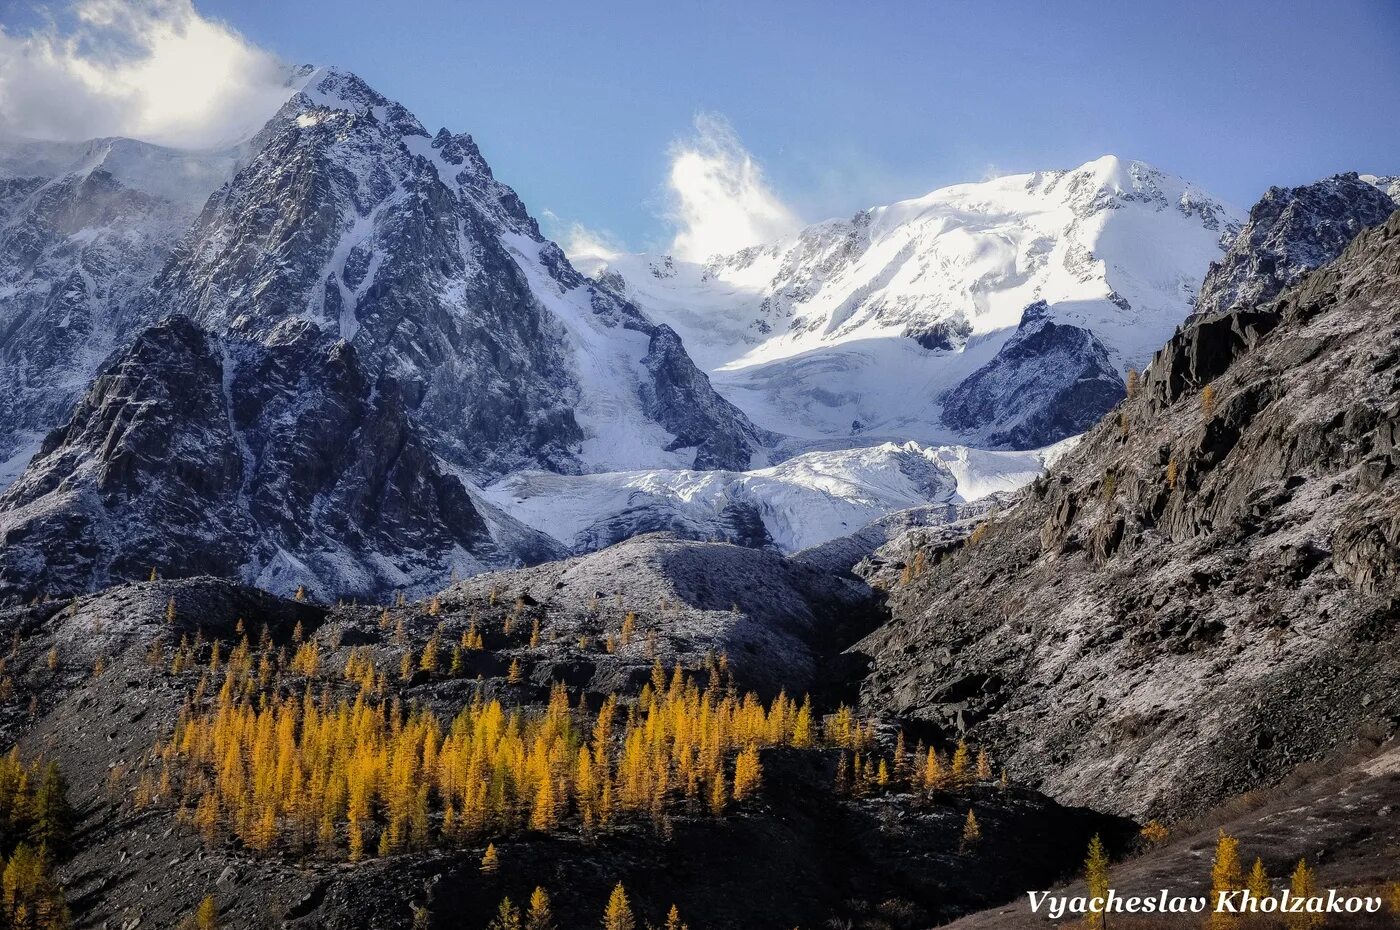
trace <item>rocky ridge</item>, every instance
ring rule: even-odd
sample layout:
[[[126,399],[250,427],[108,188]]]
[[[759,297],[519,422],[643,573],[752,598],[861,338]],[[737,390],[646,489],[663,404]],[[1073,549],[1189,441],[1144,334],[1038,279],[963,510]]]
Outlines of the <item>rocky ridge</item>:
[[[369,374],[353,346],[327,337],[305,321],[289,320],[261,340],[214,336],[184,317],[173,317],[142,332],[130,349],[104,367],[66,425],[50,434],[23,475],[0,498],[0,575],[6,594],[86,590],[146,576],[230,575],[269,589],[292,591],[305,584],[317,596],[368,595],[395,589],[417,590],[424,579],[558,557],[558,545],[488,507],[439,461],[409,422],[404,387],[386,376]]]
[[[1093,802],[1131,815],[1183,815],[1273,780],[1375,727],[1383,736],[1400,725],[1394,577],[1400,556],[1396,477],[1400,318],[1394,297],[1400,278],[1400,214],[1357,236],[1335,262],[1304,277],[1275,301],[1209,313],[1185,326],[1153,360],[1140,388],[1038,481],[1016,507],[968,537],[923,549],[924,571],[889,593],[893,619],[855,648],[874,663],[861,691],[865,705],[995,744],[1018,775],[1065,802]]]

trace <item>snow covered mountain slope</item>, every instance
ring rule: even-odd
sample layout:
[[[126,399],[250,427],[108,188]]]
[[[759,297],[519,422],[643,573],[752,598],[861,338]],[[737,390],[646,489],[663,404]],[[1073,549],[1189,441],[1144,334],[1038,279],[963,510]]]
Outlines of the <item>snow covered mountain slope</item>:
[[[1053,452],[990,452],[958,447],[924,447],[911,442],[851,450],[805,453],[771,467],[746,472],[669,470],[571,476],[535,471],[512,474],[483,490],[484,496],[502,510],[578,552],[591,551],[644,532],[666,530],[691,539],[734,542],[750,546],[773,546],[784,552],[795,552],[850,534],[890,512],[933,504],[953,505],[1021,487],[1040,475]]]
[[[582,277],[539,231],[512,190],[494,179],[470,136],[429,135],[410,113],[345,72],[323,68],[299,74],[304,83],[256,136],[202,172],[194,158],[115,141],[87,159],[98,166],[114,151],[129,175],[163,183],[152,192],[133,192],[107,170],[68,171],[58,183],[22,178],[3,190],[15,256],[53,252],[52,287],[32,287],[43,313],[31,312],[13,288],[0,294],[1,309],[31,325],[13,340],[13,431],[31,441],[6,469],[38,449],[0,499],[0,589],[7,593],[84,590],[160,572],[229,574],[283,592],[302,584],[326,596],[438,587],[450,576],[553,558],[561,548],[482,499],[473,482],[527,465],[569,471],[645,467],[748,468],[769,439],[713,390],[673,332]],[[58,361],[34,372],[50,378],[52,407],[34,411],[34,380],[22,364],[47,353]],[[88,257],[121,286],[115,297],[84,264]],[[222,173],[232,174],[197,211],[196,196]],[[44,148],[27,161],[62,163],[67,153]],[[96,237],[105,248],[89,253],[73,248]]]
[[[1089,331],[1106,349],[1114,371],[1142,366],[1190,312],[1197,285],[1244,217],[1196,187],[1150,166],[1107,156],[1070,171],[1046,171],[945,188],[920,198],[862,212],[850,220],[819,223],[786,240],[691,265],[665,256],[594,254],[573,256],[580,268],[677,330],[718,389],[761,426],[808,441],[840,439],[851,445],[891,438],[936,442],[984,438],[991,430],[944,423],[942,396],[992,360],[1016,331],[1027,305],[1044,300],[1051,321]],[[1066,384],[1037,379],[1024,402],[1034,403],[1065,390]],[[1100,406],[1079,416],[1091,420],[1108,408]],[[1033,445],[1059,437],[1037,435]]]
[[[1380,176],[1363,174],[1359,176],[1362,181],[1372,184],[1385,192],[1393,199],[1400,198],[1400,175],[1394,175]]]
[[[25,464],[44,432],[61,422],[104,358],[142,323],[136,300],[211,192],[233,172],[238,152],[186,153],[125,139],[101,139],[82,143],[0,141],[0,488],[8,484]]]
[[[576,271],[555,244],[545,239],[513,190],[495,179],[472,138],[443,131],[432,137],[404,107],[378,94],[352,73],[320,68],[262,131],[262,149],[208,205],[155,282],[151,301],[186,312],[207,329],[258,338],[290,318],[302,319],[352,344],[368,366],[404,384],[411,415],[440,455],[481,478],[528,466],[572,472],[644,467],[748,467],[763,441],[760,432],[712,390],[670,329],[653,323],[628,302],[595,286]]]

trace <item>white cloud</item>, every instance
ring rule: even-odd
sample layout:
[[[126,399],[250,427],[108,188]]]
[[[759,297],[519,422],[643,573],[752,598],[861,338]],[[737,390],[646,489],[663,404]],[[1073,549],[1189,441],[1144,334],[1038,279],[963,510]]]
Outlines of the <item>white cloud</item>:
[[[607,263],[627,252],[626,246],[616,237],[604,230],[592,228],[578,222],[569,222],[546,208],[540,211],[539,216],[544,232],[557,243],[571,260],[586,260],[593,263]]]
[[[575,222],[568,225],[561,239],[561,246],[570,259],[587,257],[606,262],[614,259],[626,252],[625,246],[615,237],[604,231],[591,228],[579,223]]]
[[[759,164],[743,146],[733,128],[722,115],[701,113],[694,119],[695,136],[672,145],[668,183],[672,202],[669,218],[678,229],[670,250],[676,257],[692,261],[703,261],[716,254],[728,253],[789,234],[802,226],[799,218],[768,187]]]
[[[202,16],[189,0],[74,0],[62,19],[21,35],[0,31],[0,131],[33,138],[71,140],[117,134],[191,149],[228,143],[258,128],[289,95],[286,66],[270,53],[255,46],[228,25]]]

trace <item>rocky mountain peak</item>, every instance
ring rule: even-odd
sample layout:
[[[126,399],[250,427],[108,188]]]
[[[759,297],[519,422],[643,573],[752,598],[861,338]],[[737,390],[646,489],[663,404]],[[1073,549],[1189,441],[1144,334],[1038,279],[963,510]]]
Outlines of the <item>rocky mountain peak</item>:
[[[319,68],[298,75],[304,83],[235,160],[238,168],[193,220],[160,197],[124,187],[100,166],[53,183],[15,178],[2,195],[23,222],[7,224],[17,276],[52,252],[53,273],[71,276],[58,302],[51,287],[33,288],[43,314],[7,300],[5,310],[27,313],[33,328],[9,346],[11,378],[0,391],[0,411],[16,414],[5,426],[29,428],[13,462],[17,473],[45,430],[60,422],[106,352],[111,358],[64,426],[50,436],[0,506],[0,528],[15,544],[0,573],[9,590],[81,589],[145,575],[141,561],[165,564],[169,572],[232,574],[279,589],[295,582],[326,592],[381,592],[557,552],[552,543],[473,498],[473,483],[526,465],[568,472],[639,467],[747,468],[767,438],[712,389],[672,329],[654,324],[624,298],[593,286],[544,238],[514,191],[496,179],[470,135],[428,134],[412,114],[346,71]],[[132,217],[162,234],[141,240],[120,232],[124,253],[90,248],[89,228],[120,229]],[[38,405],[29,370],[56,357],[63,391]],[[197,525],[196,512],[214,522],[193,536],[158,533],[168,521]],[[162,470],[192,468],[204,461],[211,478],[165,481]],[[75,243],[79,260],[107,262],[104,274],[73,273]],[[113,277],[123,282],[121,302],[93,288]],[[73,558],[54,552],[91,538]]]
[[[153,568],[166,576],[230,575],[271,590],[290,591],[301,585],[324,596],[377,594],[439,578],[558,555],[556,546],[473,500],[467,486],[439,462],[407,419],[407,394],[397,381],[366,371],[354,346],[298,319],[283,321],[261,341],[210,333],[185,316],[174,316],[146,329],[104,367],[66,425],[50,433],[25,473],[0,498],[0,578],[4,592],[92,590],[120,580],[142,578]]]
[[[1237,306],[1257,304],[1273,298],[1309,271],[1335,259],[1358,232],[1381,223],[1395,210],[1396,204],[1379,186],[1363,181],[1355,172],[1341,174],[1307,185],[1291,188],[1271,187],[1250,212],[1248,220],[1219,261],[1211,263],[1196,304],[1196,313],[1207,315]]]
[[[1004,343],[994,358],[942,397],[944,423],[953,429],[978,435],[987,446],[1020,449],[1043,447],[1084,431],[1121,399],[1125,385],[1104,344],[1089,330],[1057,319],[1048,302],[1041,300],[1028,305],[1014,334]]]

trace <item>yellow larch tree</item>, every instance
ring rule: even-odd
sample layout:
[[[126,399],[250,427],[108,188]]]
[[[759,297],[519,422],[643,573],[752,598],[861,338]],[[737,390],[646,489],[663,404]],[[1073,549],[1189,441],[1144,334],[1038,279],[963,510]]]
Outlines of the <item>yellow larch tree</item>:
[[[1300,859],[1290,877],[1290,896],[1296,899],[1314,897],[1318,891],[1314,872],[1308,865],[1305,859]],[[1319,912],[1304,912],[1287,914],[1286,925],[1289,930],[1312,930],[1323,925],[1326,916]]]
[[[1221,829],[1218,834],[1216,849],[1212,865],[1210,899],[1208,903],[1210,914],[1207,925],[1214,930],[1227,930],[1239,926],[1239,915],[1217,907],[1221,894],[1240,891],[1245,887],[1238,839],[1227,834]]]
[[[1096,899],[1106,899],[1109,892],[1109,864],[1106,850],[1099,835],[1095,835],[1090,841],[1085,862],[1085,876],[1091,907],[1085,918],[1085,926],[1091,930],[1102,930],[1105,924],[1105,918],[1102,906],[1095,908],[1091,903]]]
[[[969,808],[967,817],[965,820],[961,838],[961,845],[964,850],[970,849],[980,843],[982,836],[981,828],[973,810]]]
[[[524,930],[557,930],[553,915],[549,896],[542,887],[537,886],[532,893],[525,918]]]
[[[610,894],[603,920],[603,930],[635,930],[635,919],[629,901],[622,883],[619,881]]]

